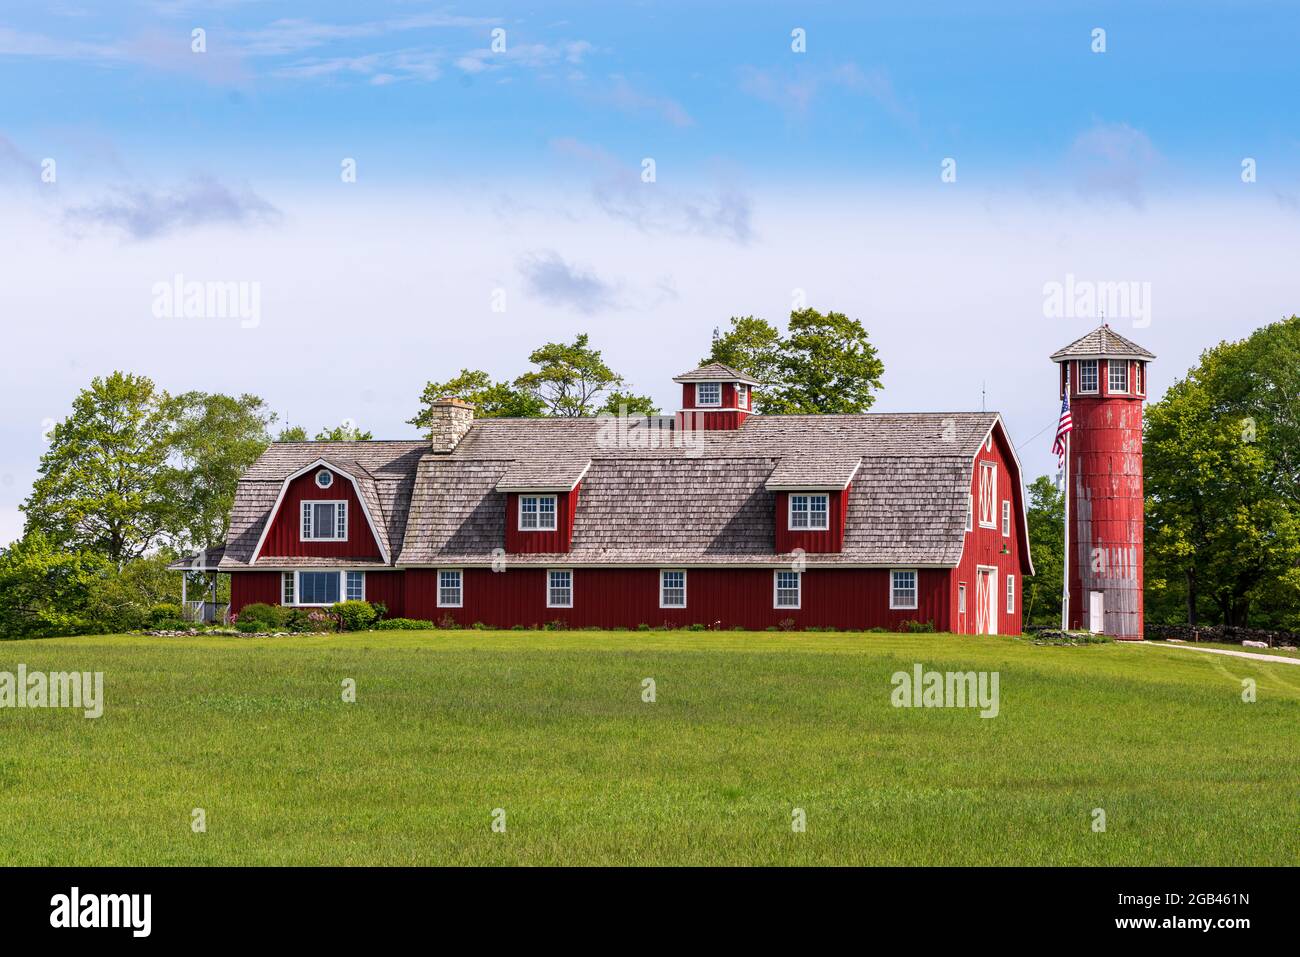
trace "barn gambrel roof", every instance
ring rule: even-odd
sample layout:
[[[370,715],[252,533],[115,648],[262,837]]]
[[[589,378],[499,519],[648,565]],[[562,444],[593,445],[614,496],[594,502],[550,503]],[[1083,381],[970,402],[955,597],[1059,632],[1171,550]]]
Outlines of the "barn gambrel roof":
[[[749,417],[739,429],[693,432],[689,443],[663,442],[663,447],[611,448],[607,423],[595,418],[479,419],[450,454],[433,453],[425,441],[276,443],[262,455],[239,483],[222,570],[246,568],[286,478],[321,458],[356,476],[382,524],[395,565],[488,565],[504,546],[507,492],[567,486],[581,478],[570,551],[560,554],[510,554],[512,565],[781,565],[796,557],[775,553],[775,497],[783,487],[842,488],[851,477],[843,550],[806,556],[808,566],[956,566],[961,558],[974,457],[1001,419],[991,413],[902,413]],[[288,559],[265,556],[254,567],[360,564],[336,559]]]

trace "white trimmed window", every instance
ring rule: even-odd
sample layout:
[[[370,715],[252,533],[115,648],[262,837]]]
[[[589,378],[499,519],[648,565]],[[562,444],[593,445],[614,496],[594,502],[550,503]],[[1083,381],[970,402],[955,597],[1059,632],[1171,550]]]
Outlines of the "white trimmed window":
[[[687,604],[686,593],[686,570],[661,570],[660,577],[660,608],[685,608]]]
[[[348,537],[347,501],[330,501],[309,500],[301,502],[301,541],[347,541]]]
[[[1139,362],[1135,362],[1133,366],[1133,379],[1135,387],[1134,391],[1137,396],[1145,396],[1145,368],[1143,363]]]
[[[1127,394],[1129,390],[1129,370],[1128,363],[1115,360],[1108,360],[1108,391],[1112,394]]]
[[[967,610],[967,595],[966,584],[963,582],[958,584],[958,614],[965,614]]]
[[[297,575],[296,589],[299,605],[320,606],[332,605],[340,601],[340,573],[336,571],[299,571]]]
[[[1006,613],[1013,614],[1015,610],[1015,579],[1014,575],[1008,574],[1006,578]]]
[[[997,474],[997,468],[996,463],[980,462],[980,473],[979,523],[981,527],[996,528]]]
[[[790,494],[789,499],[789,529],[824,530],[828,529],[828,511],[829,495],[824,494]]]
[[[556,531],[557,497],[553,495],[519,495],[519,530]]]
[[[916,609],[918,605],[917,574],[916,569],[895,569],[890,572],[891,583],[890,598],[890,609]]]
[[[295,604],[295,574],[292,572],[284,572],[282,575],[282,599],[281,603],[284,605],[291,605]]]
[[[1078,360],[1078,383],[1077,388],[1079,393],[1098,393],[1098,360],[1094,359]]]
[[[315,482],[317,486],[322,489],[327,489],[331,487],[333,483],[333,475],[328,469],[320,469],[315,476]]]
[[[1002,533],[1002,537],[1009,537],[1011,533],[1011,504],[1009,500],[1003,500],[1001,513]]]
[[[350,601],[365,601],[365,573],[360,571],[349,571],[344,574],[346,579],[345,586],[346,599]]]
[[[749,388],[747,385],[738,383],[736,386],[736,401],[737,407],[743,409],[748,407]]]
[[[777,570],[774,574],[774,608],[780,609],[787,608],[797,609],[801,607],[801,572]]]
[[[722,385],[716,381],[706,383],[697,383],[695,387],[696,393],[696,406],[721,406]]]
[[[573,606],[573,574],[571,570],[547,570],[547,607],[556,608],[569,608]]]
[[[438,584],[437,607],[444,608],[458,608],[463,606],[463,578],[462,571],[457,569],[439,569],[438,574]]]
[[[968,532],[973,530],[973,495],[968,493],[968,507],[966,515],[965,530]]]

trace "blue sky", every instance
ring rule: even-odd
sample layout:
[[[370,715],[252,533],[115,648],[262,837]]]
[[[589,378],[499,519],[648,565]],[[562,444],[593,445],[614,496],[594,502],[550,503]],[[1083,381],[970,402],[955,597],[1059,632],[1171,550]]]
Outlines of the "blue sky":
[[[513,377],[534,345],[586,331],[634,386],[674,408],[673,375],[693,365],[728,315],[755,313],[781,323],[797,298],[862,319],[887,363],[880,410],[1000,408],[1032,476],[1053,470],[1045,427],[1056,417],[1048,352],[1095,326],[1094,317],[1053,318],[1044,312],[1044,284],[1066,279],[1147,284],[1150,315],[1114,317],[1117,328],[1159,354],[1151,382],[1157,395],[1209,345],[1297,311],[1300,238],[1300,9],[1284,3],[1035,3],[897,5],[780,3],[498,4],[217,2],[55,3],[0,5],[0,265],[12,367],[0,386],[0,538],[12,537],[43,446],[42,431],[90,377],[119,367],[151,375],[165,388],[258,392],[289,420],[314,429],[349,418],[385,437],[404,437],[422,384],[472,366]],[[256,326],[223,318],[161,319],[150,313],[152,288],[178,274],[200,281],[258,283],[262,306]],[[205,30],[206,53],[191,52],[193,29]],[[794,29],[806,30],[806,52],[791,50]],[[1105,29],[1105,52],[1093,52],[1093,29]],[[347,159],[356,161],[356,183],[340,179]],[[955,161],[955,182],[941,179],[943,161]],[[641,179],[645,159],[655,161],[655,182]],[[505,51],[490,48],[496,30],[505,30]]]

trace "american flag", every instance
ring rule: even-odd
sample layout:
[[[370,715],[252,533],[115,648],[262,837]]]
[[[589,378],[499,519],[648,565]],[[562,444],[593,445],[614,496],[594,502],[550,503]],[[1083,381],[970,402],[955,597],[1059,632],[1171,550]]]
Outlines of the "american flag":
[[[1060,417],[1052,450],[1058,455],[1058,468],[1063,467],[1066,448],[1066,437],[1072,429],[1072,420],[1069,401],[1069,374],[1067,369],[1065,387],[1065,394],[1063,399]]]

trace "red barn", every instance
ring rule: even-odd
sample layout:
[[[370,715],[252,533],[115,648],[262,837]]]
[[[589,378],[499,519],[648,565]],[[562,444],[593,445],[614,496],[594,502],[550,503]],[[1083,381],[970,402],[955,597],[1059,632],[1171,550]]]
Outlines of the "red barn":
[[[232,611],[254,601],[313,607],[353,597],[385,603],[389,615],[503,627],[562,621],[568,626],[650,626],[900,628],[909,622],[930,623],[944,632],[1019,634],[1023,578],[1032,573],[1020,465],[996,413],[761,415],[753,413],[753,380],[716,362],[678,377],[685,400],[676,417],[475,419],[471,405],[452,398],[436,403],[430,440],[276,443],[241,479],[220,570],[232,575]]]

